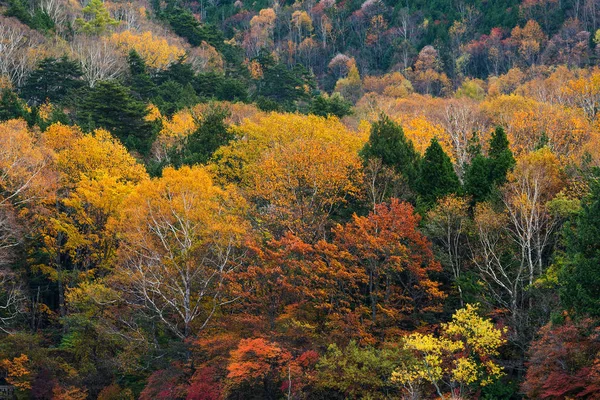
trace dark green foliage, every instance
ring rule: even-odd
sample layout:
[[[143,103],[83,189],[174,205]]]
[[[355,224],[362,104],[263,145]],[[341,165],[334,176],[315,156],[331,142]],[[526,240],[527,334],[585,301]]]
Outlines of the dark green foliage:
[[[203,164],[207,163],[217,149],[226,144],[233,139],[233,135],[225,120],[230,114],[229,110],[215,105],[205,112],[200,122],[199,126],[193,133],[186,137],[180,159],[175,165],[179,166],[182,164],[186,165]]]
[[[559,274],[559,282],[561,286],[560,298],[564,306],[578,315],[585,316],[600,317],[600,169],[595,169],[590,180],[590,194],[582,200],[582,208],[574,224],[567,225],[565,232],[567,245],[565,254]]]
[[[102,81],[97,83],[95,87],[91,89],[83,104],[80,119],[80,125],[90,130],[96,128],[104,128],[108,130],[121,140],[129,149],[134,149],[143,154],[148,152],[155,135],[153,126],[143,119],[147,114],[147,109],[145,104],[133,98],[129,89],[114,81]]]
[[[37,68],[30,75],[21,89],[21,96],[30,103],[39,104],[48,99],[53,103],[60,102],[75,90],[79,89],[84,85],[81,68],[78,62],[70,60],[65,56],[59,59],[53,58],[46,58],[40,62]]]
[[[21,118],[27,120],[29,119],[29,114],[25,107],[26,106],[22,100],[12,90],[5,88],[0,93],[0,121],[5,121],[11,119]]]
[[[371,159],[381,159],[383,165],[393,168],[397,172],[402,174],[407,180],[410,186],[414,188],[417,180],[419,167],[420,155],[416,152],[412,143],[404,134],[402,127],[397,124],[386,115],[382,114],[379,120],[372,124],[369,141],[361,151],[360,155],[365,162]]]
[[[451,161],[449,157],[444,151],[435,137],[426,151],[420,166],[420,172],[417,184],[417,191],[420,197],[420,202],[425,206],[432,206],[438,199],[448,195],[458,193],[461,189],[459,180],[455,172]]]
[[[248,93],[246,84],[243,81],[212,72],[197,74],[193,82],[194,87],[198,96],[204,99],[214,99],[228,101],[248,101]]]
[[[472,160],[465,173],[465,192],[472,197],[474,202],[480,202],[489,199],[495,188],[505,183],[507,174],[512,169],[515,164],[515,160],[509,147],[509,143],[503,128],[497,127],[491,137],[488,157],[483,156],[478,150]]]
[[[491,179],[495,184],[500,185],[505,184],[507,173],[515,166],[515,160],[509,146],[509,142],[503,127],[497,127],[492,135],[488,156],[492,162],[491,171]]]
[[[133,48],[129,53],[128,58],[129,72],[129,76],[126,82],[130,88],[133,95],[140,100],[146,100],[156,96],[156,86],[150,75],[146,64],[144,60]]]
[[[155,97],[152,102],[158,107],[162,114],[169,116],[183,108],[190,107],[200,102],[200,100],[196,95],[191,83],[183,84],[175,81],[169,80],[157,87]]]
[[[337,93],[329,97],[319,96],[314,98],[310,106],[309,113],[321,116],[335,115],[339,118],[352,114],[352,105],[341,97],[341,96]]]
[[[54,23],[52,19],[35,4],[31,4],[26,0],[8,0],[8,7],[3,15],[16,18],[33,29],[44,31],[50,30],[54,28]]]
[[[302,100],[308,100],[310,97],[310,91],[314,88],[316,84],[313,77],[306,70],[303,66],[297,64],[291,69],[282,63],[275,61],[272,55],[263,51],[256,60],[260,64],[263,74],[262,78],[256,82],[256,89],[254,94],[255,100],[264,98],[277,103],[283,110],[292,111],[296,109],[296,102]],[[263,100],[262,103],[269,103]]]

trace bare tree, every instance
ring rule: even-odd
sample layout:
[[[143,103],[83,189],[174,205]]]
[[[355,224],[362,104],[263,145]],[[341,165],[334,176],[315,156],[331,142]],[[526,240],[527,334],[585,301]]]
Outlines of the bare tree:
[[[105,38],[93,37],[79,34],[71,44],[71,50],[74,56],[81,64],[83,75],[91,88],[99,81],[115,79],[119,77],[126,70],[126,60],[122,52],[117,49],[115,45]]]
[[[42,54],[36,49],[44,40],[42,35],[24,25],[14,18],[8,18],[0,15],[0,74],[9,77],[12,83],[16,86],[22,85],[30,71],[34,68]]]

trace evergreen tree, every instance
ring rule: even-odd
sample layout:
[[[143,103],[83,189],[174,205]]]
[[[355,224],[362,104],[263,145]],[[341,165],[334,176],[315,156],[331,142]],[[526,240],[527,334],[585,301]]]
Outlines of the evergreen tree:
[[[106,31],[110,26],[117,26],[119,22],[111,17],[109,12],[102,0],[92,0],[81,10],[86,18],[87,19],[77,18],[75,22],[80,28],[84,32],[88,34],[100,35]]]
[[[325,117],[329,115],[333,115],[341,118],[352,113],[352,105],[348,102],[338,93],[335,93],[331,96],[319,96],[313,99],[310,108],[309,113]]]
[[[478,150],[473,157],[471,163],[467,168],[465,174],[465,192],[472,197],[474,202],[480,202],[489,198],[493,192],[495,187],[499,186],[505,183],[508,172],[512,169],[515,164],[515,160],[509,147],[509,143],[503,128],[497,127],[493,133],[490,142],[488,157],[483,156]]]
[[[79,89],[84,85],[81,68],[78,62],[72,61],[65,56],[59,59],[53,57],[43,59],[35,70],[30,75],[21,89],[21,96],[31,103],[36,104],[42,103],[47,99],[54,103],[62,100],[75,90]]]
[[[23,118],[21,119],[29,120],[30,115],[29,114],[24,103],[11,89],[6,88],[1,90],[0,95],[0,122],[12,119]]]
[[[382,113],[379,120],[372,124],[369,140],[360,153],[365,162],[371,159],[376,158],[381,159],[382,163],[400,173],[406,178],[411,188],[414,188],[418,175],[420,156],[415,150],[411,141],[407,139],[401,127],[388,117]]]
[[[489,157],[492,162],[491,167],[491,180],[497,185],[501,185],[505,183],[507,174],[515,165],[515,160],[509,146],[509,142],[503,127],[497,127],[493,133],[490,142],[490,146],[488,154]]]
[[[600,317],[600,169],[595,169],[590,185],[590,194],[582,200],[582,208],[576,220],[575,226],[568,226],[565,231],[567,240],[566,253],[563,264],[559,273],[559,281],[561,285],[560,298],[564,306],[578,314],[584,316]]]
[[[130,149],[134,149],[143,154],[149,151],[154,135],[154,128],[144,119],[148,112],[145,104],[133,98],[127,88],[114,81],[103,81],[98,83],[89,93],[82,106],[80,124],[90,129],[97,128],[105,128],[116,136]]]
[[[451,161],[435,137],[430,144],[426,151],[420,167],[420,173],[417,185],[417,191],[420,197],[422,204],[426,206],[431,206],[440,198],[460,191],[460,183],[454,169]]]
[[[152,80],[147,68],[145,60],[133,49],[128,53],[128,62],[130,75],[127,83],[130,87],[133,95],[140,100],[146,100],[156,96],[156,86]]]
[[[183,155],[181,163],[186,165],[203,164],[207,163],[217,149],[222,146],[227,144],[234,137],[225,120],[230,114],[228,110],[224,108],[216,106],[209,109],[203,116],[198,128],[191,134],[186,139],[183,151]]]

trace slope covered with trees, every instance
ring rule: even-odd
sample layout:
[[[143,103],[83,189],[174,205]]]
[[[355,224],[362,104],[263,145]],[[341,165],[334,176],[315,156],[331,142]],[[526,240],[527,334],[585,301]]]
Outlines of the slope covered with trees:
[[[600,42],[600,2],[595,0],[411,1],[198,1],[0,0],[0,385],[9,387],[17,398],[50,399],[541,399],[600,398],[600,288],[600,67],[596,66]]]

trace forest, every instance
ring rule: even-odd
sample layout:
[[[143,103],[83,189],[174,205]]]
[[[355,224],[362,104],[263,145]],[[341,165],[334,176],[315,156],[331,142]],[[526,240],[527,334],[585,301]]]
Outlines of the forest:
[[[600,0],[15,0],[0,0],[0,399],[110,400],[453,399],[600,399]]]

